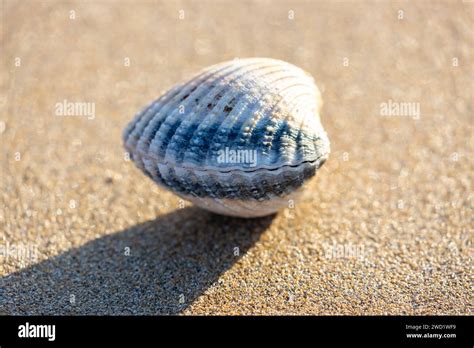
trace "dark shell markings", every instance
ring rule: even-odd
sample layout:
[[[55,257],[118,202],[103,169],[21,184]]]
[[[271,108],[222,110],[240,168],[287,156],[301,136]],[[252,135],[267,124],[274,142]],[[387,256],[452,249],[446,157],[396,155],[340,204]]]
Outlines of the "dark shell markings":
[[[297,198],[306,182],[313,177],[329,155],[329,141],[320,121],[321,96],[311,76],[302,70],[286,62],[264,58],[253,58],[229,61],[206,68],[189,80],[172,88],[138,114],[126,128],[123,134],[125,147],[136,166],[161,186],[205,209],[221,214],[242,217],[255,217],[268,215],[288,206],[289,200]]]

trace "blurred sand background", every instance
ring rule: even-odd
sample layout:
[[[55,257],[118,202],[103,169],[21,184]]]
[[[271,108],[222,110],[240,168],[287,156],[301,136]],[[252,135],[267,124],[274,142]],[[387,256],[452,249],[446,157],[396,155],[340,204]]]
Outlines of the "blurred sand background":
[[[17,1],[3,0],[1,9],[0,182],[0,259],[0,314],[472,314],[473,122],[474,3],[458,1],[385,2],[381,1]],[[125,159],[120,132],[133,115],[170,86],[207,65],[234,58],[255,56],[272,57],[292,62],[313,74],[324,96],[322,120],[331,140],[332,154],[311,185],[309,198],[271,218],[242,220],[213,215],[186,204],[184,208],[177,197],[157,187]],[[95,118],[55,116],[55,104],[62,101],[95,103]],[[380,105],[387,101],[420,103],[420,117],[381,116]],[[21,248],[33,250],[24,258],[20,253]]]

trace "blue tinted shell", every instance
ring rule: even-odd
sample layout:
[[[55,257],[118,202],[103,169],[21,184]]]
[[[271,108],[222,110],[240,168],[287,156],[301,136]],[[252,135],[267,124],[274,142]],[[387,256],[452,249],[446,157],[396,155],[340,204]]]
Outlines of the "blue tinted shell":
[[[311,76],[300,69],[286,62],[264,58],[253,58],[229,61],[205,69],[187,81],[172,88],[138,114],[126,128],[123,134],[125,147],[138,167],[160,185],[206,209],[222,214],[244,217],[253,217],[271,214],[285,206],[301,189],[303,185],[327,159],[329,152],[329,141],[320,121],[321,96]]]

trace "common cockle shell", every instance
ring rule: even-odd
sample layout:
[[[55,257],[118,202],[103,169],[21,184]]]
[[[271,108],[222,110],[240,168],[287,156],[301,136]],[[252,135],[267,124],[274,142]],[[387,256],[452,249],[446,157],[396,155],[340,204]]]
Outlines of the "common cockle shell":
[[[279,60],[264,58],[235,59],[206,68],[189,80],[175,86],[135,116],[123,133],[125,147],[135,164],[147,175],[161,186],[205,209],[221,214],[242,217],[255,217],[269,215],[285,207],[300,194],[303,186],[315,173],[329,155],[329,141],[319,119],[319,110],[322,104],[320,93],[311,76],[296,66]]]

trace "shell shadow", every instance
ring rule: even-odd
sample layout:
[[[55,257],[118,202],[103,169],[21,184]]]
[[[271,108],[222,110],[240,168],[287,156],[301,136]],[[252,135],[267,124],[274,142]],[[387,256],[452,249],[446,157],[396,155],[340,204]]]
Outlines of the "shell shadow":
[[[257,219],[240,219],[220,216],[192,207],[178,210],[155,219],[100,238],[4,277],[0,278],[0,314],[24,315],[152,315],[180,313],[217,280],[219,276],[240,259],[270,225],[275,215]],[[129,247],[130,255],[125,255]]]

